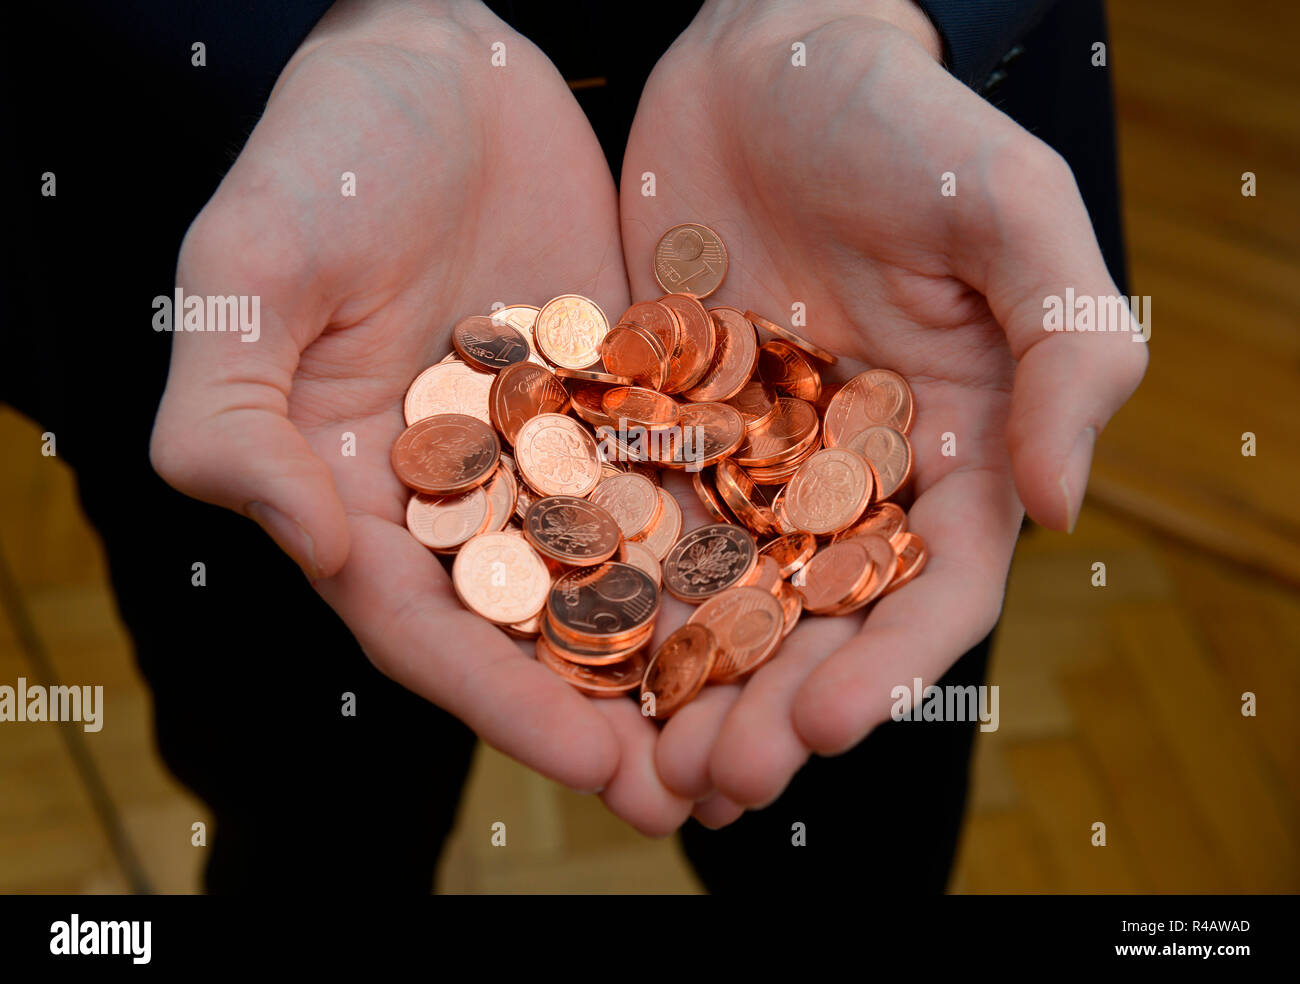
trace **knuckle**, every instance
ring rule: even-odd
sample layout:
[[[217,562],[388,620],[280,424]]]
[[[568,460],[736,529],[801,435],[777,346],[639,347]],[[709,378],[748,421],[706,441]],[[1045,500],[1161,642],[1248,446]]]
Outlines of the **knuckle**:
[[[1010,140],[997,151],[997,158],[990,172],[990,194],[995,209],[1013,226],[1042,214],[1043,207],[1051,207],[1065,198],[1079,195],[1072,170],[1062,155],[1037,138],[1024,134]]]

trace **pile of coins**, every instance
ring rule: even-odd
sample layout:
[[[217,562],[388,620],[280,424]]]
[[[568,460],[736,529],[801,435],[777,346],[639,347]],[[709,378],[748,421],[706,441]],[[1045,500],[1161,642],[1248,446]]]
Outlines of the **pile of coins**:
[[[729,267],[725,245],[708,227],[688,222],[666,232],[655,249],[654,270],[665,297],[633,304],[612,327],[597,304],[581,295],[560,295],[541,307],[514,305],[460,321],[451,333],[454,352],[416,377],[405,398],[406,427],[390,456],[399,480],[414,491],[407,510],[407,527],[418,541],[438,554],[454,555],[450,578],[463,605],[515,637],[536,640],[537,659],[591,697],[640,693],[644,713],[664,721],[708,684],[739,681],[769,660],[803,614],[838,615],[858,611],[918,576],[927,553],[898,502],[909,494],[914,397],[905,379],[888,369],[870,369],[836,385],[821,377],[837,358],[794,332],[751,311],[700,303],[719,288]],[[660,469],[690,471],[695,492],[714,523],[683,533],[683,511],[660,482]],[[663,591],[697,608],[648,658]]]

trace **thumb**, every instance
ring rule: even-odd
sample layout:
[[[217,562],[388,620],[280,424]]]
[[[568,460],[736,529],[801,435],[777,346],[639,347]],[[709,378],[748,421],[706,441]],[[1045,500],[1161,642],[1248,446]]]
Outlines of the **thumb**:
[[[240,512],[257,522],[312,579],[336,574],[347,556],[349,540],[345,511],[329,469],[288,417],[289,393],[304,337],[295,338],[285,322],[277,298],[293,296],[286,277],[274,276],[274,267],[249,258],[247,242],[240,251],[209,248],[196,221],[183,247],[177,280],[185,299],[248,297],[245,311],[255,316],[254,326],[242,325],[240,331],[182,330],[183,311],[173,311],[175,335],[167,384],[154,425],[150,450],[152,466],[169,485],[194,498]]]
[[[1096,437],[1136,388],[1147,368],[1150,306],[1143,306],[1140,326],[1108,273],[1070,167],[1044,144],[1035,153],[1013,157],[1002,195],[994,195],[994,243],[974,267],[992,313],[1003,328],[1017,362],[1007,434],[1017,492],[1031,517],[1048,528],[1072,531],[1082,505]]]

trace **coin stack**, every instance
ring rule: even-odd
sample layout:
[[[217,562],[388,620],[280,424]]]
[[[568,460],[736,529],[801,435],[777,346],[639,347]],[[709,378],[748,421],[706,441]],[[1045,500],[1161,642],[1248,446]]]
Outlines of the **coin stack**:
[[[710,228],[690,222],[667,230],[655,249],[653,270],[665,296],[633,304],[612,327],[597,304],[579,294],[560,295],[539,308],[521,303],[460,321],[452,332],[453,352],[415,378],[404,401],[407,426],[392,450],[392,468],[413,494],[406,523],[415,539],[438,554],[452,555],[451,580],[464,606],[516,637],[535,640],[537,659],[590,696],[615,696],[639,691],[644,713],[664,721],[710,684],[740,681],[770,659],[804,613],[836,616],[860,610],[916,577],[926,562],[926,548],[897,501],[909,495],[914,397],[905,379],[888,369],[870,369],[836,385],[821,377],[837,358],[793,331],[751,311],[702,305],[724,280],[729,262],[723,241]],[[681,507],[660,484],[660,469],[685,470],[713,523],[684,533]],[[663,591],[697,608],[651,655],[647,654]]]

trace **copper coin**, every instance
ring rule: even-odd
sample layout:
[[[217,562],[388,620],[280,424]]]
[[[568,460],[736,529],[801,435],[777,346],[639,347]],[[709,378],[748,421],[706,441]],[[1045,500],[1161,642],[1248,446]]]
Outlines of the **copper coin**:
[[[623,556],[619,562],[627,563],[638,568],[649,576],[657,588],[661,585],[662,577],[662,571],[660,560],[644,542],[624,541],[622,545]]]
[[[491,318],[495,323],[508,325],[517,329],[524,335],[530,350],[529,360],[544,367],[548,365],[538,350],[534,335],[535,322],[540,309],[532,305],[516,304],[503,307],[491,313]]]
[[[784,610],[776,598],[769,592],[756,586],[733,587],[706,600],[688,619],[688,624],[699,624],[710,628],[718,640],[719,651],[709,681],[720,683],[732,682],[754,671],[774,655],[780,643],[785,624]]]
[[[539,553],[563,564],[575,566],[589,566],[601,563],[613,556],[619,546],[620,531],[613,517],[600,505],[572,496],[550,496],[537,500],[530,506],[523,519],[523,534]]]
[[[403,484],[424,494],[445,495],[461,493],[484,483],[490,478],[498,463],[500,446],[494,430],[476,418],[460,414],[441,414],[417,421],[403,432],[394,444],[390,457],[392,467]]]
[[[497,374],[489,393],[489,410],[492,423],[506,440],[513,445],[520,429],[526,421],[542,413],[563,414],[570,405],[569,393],[554,375],[547,369],[530,362],[523,361],[505,367]]]
[[[776,409],[776,392],[762,380],[756,379],[745,384],[741,391],[726,402],[740,413],[747,427],[755,427],[761,425],[771,418]]]
[[[491,425],[488,403],[489,393],[496,375],[473,369],[457,360],[438,363],[423,371],[409,386],[404,402],[404,416],[408,426],[431,416],[450,413],[466,414]]]
[[[718,642],[712,630],[705,625],[688,623],[675,630],[658,648],[648,664],[641,687],[642,707],[646,706],[645,694],[654,694],[653,716],[656,720],[666,720],[695,698],[708,680],[718,654]]]
[[[433,496],[414,494],[407,503],[406,520],[408,529],[417,541],[433,550],[448,551],[458,548],[470,538],[483,530],[489,514],[488,496],[481,486],[461,494],[450,496]]]
[[[570,383],[569,389],[572,409],[580,418],[594,428],[606,426],[614,429],[615,423],[602,409],[603,397],[609,386],[587,382]]]
[[[680,537],[683,524],[683,514],[674,496],[662,487],[656,487],[656,491],[660,498],[662,507],[659,517],[642,542],[643,546],[655,557],[657,565]]]
[[[562,378],[607,385],[632,385],[634,381],[632,378],[599,371],[582,369],[578,370],[556,367],[555,376]]]
[[[513,521],[521,523],[529,507],[538,499],[544,497],[530,486],[519,472],[514,460],[510,456],[502,454],[499,469],[508,468],[516,479],[516,500]]]
[[[785,486],[782,486],[772,498],[772,508],[779,532],[784,535],[799,532],[790,521],[785,508]]]
[[[487,483],[483,487],[488,497],[488,518],[481,532],[503,530],[513,516],[518,496],[518,484],[513,468],[504,468],[499,465]]]
[[[750,466],[745,470],[757,485],[770,485],[787,483],[806,460],[821,449],[820,434],[816,434],[811,443],[802,449],[795,452],[792,457],[778,463],[762,467]]]
[[[737,464],[748,467],[763,467],[786,461],[802,452],[816,440],[819,432],[819,421],[813,407],[805,401],[789,397],[778,397],[776,412],[765,424],[748,431],[745,443],[732,455]]]
[[[692,476],[692,484],[698,498],[712,519],[718,523],[733,524],[739,523],[718,494],[714,480],[714,470],[710,468],[694,472]]]
[[[707,226],[694,223],[684,223],[671,228],[662,235],[654,251],[654,271],[657,282],[666,293],[687,293],[698,298],[708,297],[718,289],[725,278],[728,268],[728,255],[721,237]]]
[[[730,455],[744,442],[746,432],[743,417],[734,408],[722,403],[705,402],[681,404],[676,425],[663,448],[666,453],[655,461],[668,468],[697,471]]]
[[[816,552],[817,542],[814,536],[805,532],[797,531],[779,536],[760,547],[760,556],[772,558],[776,562],[781,578],[787,578],[803,567]]]
[[[778,564],[769,556],[760,556],[754,569],[745,582],[745,586],[755,586],[767,591],[779,599],[780,587],[784,582]]]
[[[620,323],[609,331],[602,343],[601,356],[605,367],[610,373],[630,378],[635,384],[657,390],[662,388],[668,373],[668,353],[658,338],[649,330],[633,323]]]
[[[758,351],[757,370],[762,381],[770,386],[780,394],[795,397],[814,403],[819,398],[822,386],[820,374],[808,356],[796,348],[781,341],[769,341],[760,346]]]
[[[637,426],[653,431],[667,429],[677,422],[679,414],[678,404],[670,397],[647,388],[622,386],[609,389],[602,397],[602,410],[623,429],[628,425]]]
[[[893,578],[883,591],[882,595],[893,591],[914,579],[923,569],[928,558],[928,553],[925,543],[916,533],[903,532],[894,545],[898,556],[898,564]]]
[[[867,584],[873,573],[873,564],[865,546],[859,540],[848,540],[822,548],[790,581],[801,593],[804,610],[814,614],[828,614],[849,600]]]
[[[601,344],[608,330],[608,321],[596,302],[580,295],[566,294],[554,298],[541,308],[534,325],[534,336],[539,349],[546,358],[555,365],[571,369],[582,369],[590,367],[599,361]]]
[[[452,344],[457,353],[467,364],[482,370],[496,372],[510,365],[527,361],[532,351],[525,335],[515,327],[487,316],[472,316],[459,322],[452,331]]]
[[[623,536],[630,541],[641,538],[651,529],[663,508],[658,489],[647,479],[640,475],[625,472],[605,479],[590,493],[589,501],[602,507],[612,516]]]
[[[831,614],[840,615],[856,612],[873,602],[887,590],[897,572],[897,554],[887,540],[874,534],[866,534],[833,546],[838,546],[849,543],[861,545],[867,552],[872,561],[873,576],[863,589],[855,593],[854,597],[834,610]]]
[[[837,364],[838,360],[836,356],[795,332],[750,311],[746,311],[745,316],[755,325],[767,331],[783,341],[795,346],[805,352],[831,365]]]
[[[915,401],[911,389],[901,376],[889,370],[873,369],[859,374],[848,380],[829,403],[825,413],[826,446],[830,447],[843,446],[853,437],[870,426],[887,425],[904,434],[909,433],[913,421]]]
[[[634,462],[628,462],[626,469],[631,472],[642,475],[648,479],[658,487],[662,485],[661,475],[659,469],[652,465],[645,464]]]
[[[857,535],[872,533],[882,536],[897,548],[899,539],[907,531],[907,517],[903,509],[894,503],[883,502],[869,508],[859,521],[841,532],[835,534],[832,538],[832,542],[842,539],[847,539]]]
[[[696,603],[741,583],[749,576],[757,561],[757,546],[751,534],[741,527],[719,523],[696,528],[681,538],[669,551],[663,561],[664,587],[679,600]]]
[[[685,294],[670,294],[660,298],[659,303],[670,309],[677,317],[681,328],[681,338],[676,355],[670,355],[668,378],[662,387],[664,392],[677,393],[694,387],[708,370],[715,347],[716,332],[712,318],[696,297]]]
[[[499,626],[503,631],[514,638],[528,640],[536,639],[539,635],[541,619],[540,615],[535,615],[518,623]]]
[[[607,425],[600,425],[595,429],[601,456],[623,465],[623,471],[631,471],[636,464],[650,460],[651,456],[660,443],[660,439],[664,432],[651,431],[640,425],[620,421]]]
[[[547,614],[556,627],[571,635],[594,638],[626,638],[651,625],[660,605],[658,589],[652,579],[633,565],[613,562],[608,562],[593,568],[581,568],[566,573],[551,586],[547,601]]]
[[[518,623],[536,614],[546,602],[551,583],[550,573],[533,548],[523,538],[504,532],[482,533],[467,542],[458,553],[452,569],[452,580],[455,590],[465,607],[491,622],[502,624]]]
[[[592,638],[581,634],[563,633],[548,612],[544,612],[540,622],[540,637],[561,657],[567,661],[590,666],[600,666],[611,665],[627,659],[647,645],[653,631],[653,623],[622,638],[593,642]]]
[[[516,461],[520,473],[531,488],[545,495],[567,495],[586,497],[597,485],[602,474],[595,439],[576,421],[568,416],[546,413],[531,418],[520,428],[515,444]]]
[[[913,458],[910,442],[902,433],[889,426],[877,425],[868,428],[854,435],[842,446],[861,455],[869,461],[879,479],[878,499],[888,499],[897,493],[907,482],[911,475]]]
[[[847,528],[859,519],[872,499],[874,481],[871,470],[858,454],[843,448],[819,450],[799,467],[787,486],[785,500],[787,517],[796,528],[818,535],[827,535]]]
[[[599,698],[620,696],[637,689],[644,677],[647,661],[643,652],[639,651],[620,661],[602,666],[588,666],[568,661],[558,654],[544,638],[539,637],[536,647],[538,661],[545,665],[567,682],[586,695]]]
[[[821,392],[817,400],[815,401],[814,406],[820,416],[824,418],[830,403],[833,399],[843,387],[844,383],[829,383],[823,380]]]
[[[782,607],[785,623],[782,632],[782,637],[787,637],[797,624],[802,613],[802,597],[797,590],[787,581],[782,581],[777,598]]]
[[[716,307],[708,311],[714,323],[716,340],[712,360],[708,368],[695,386],[684,392],[685,398],[696,402],[725,401],[738,394],[753,374],[757,358],[757,342],[753,327],[740,311],[729,307]]]
[[[677,316],[674,311],[658,301],[645,301],[633,304],[619,320],[619,324],[631,324],[639,326],[653,333],[662,345],[670,364],[674,358],[681,359],[681,327]]]
[[[777,533],[775,519],[765,497],[740,467],[729,459],[723,459],[717,464],[714,476],[717,491],[727,505],[746,527],[759,536],[769,536]]]

